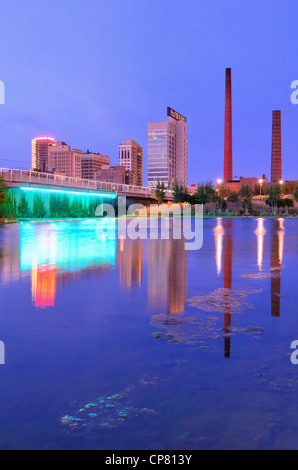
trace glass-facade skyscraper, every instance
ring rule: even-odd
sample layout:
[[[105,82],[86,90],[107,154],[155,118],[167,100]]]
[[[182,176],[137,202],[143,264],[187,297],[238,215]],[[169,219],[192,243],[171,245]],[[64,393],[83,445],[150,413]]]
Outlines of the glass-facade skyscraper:
[[[171,189],[176,180],[187,187],[187,127],[186,118],[170,108],[168,108],[168,121],[162,122],[152,122],[148,124],[148,187],[154,187],[157,181],[164,182],[166,188]]]

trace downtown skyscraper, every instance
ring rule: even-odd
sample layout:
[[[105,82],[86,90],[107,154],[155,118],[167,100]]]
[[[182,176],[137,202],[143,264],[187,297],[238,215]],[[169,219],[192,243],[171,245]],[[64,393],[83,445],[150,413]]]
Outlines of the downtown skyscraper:
[[[48,173],[49,169],[49,148],[55,144],[55,139],[51,137],[43,136],[45,137],[38,137],[32,140],[32,170]]]
[[[143,186],[143,148],[135,141],[131,139],[124,139],[122,144],[119,145],[119,165],[124,166],[127,172],[130,172],[131,184],[137,186]]]
[[[152,122],[148,124],[148,187],[154,187],[158,181],[163,182],[166,188],[170,190],[173,186],[176,179],[182,185],[187,186],[187,121],[185,117],[168,107],[167,109],[168,121],[162,122]]]

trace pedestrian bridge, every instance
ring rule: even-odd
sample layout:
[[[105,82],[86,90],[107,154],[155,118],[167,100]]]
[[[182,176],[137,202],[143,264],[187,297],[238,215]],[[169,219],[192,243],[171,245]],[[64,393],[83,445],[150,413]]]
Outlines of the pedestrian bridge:
[[[103,193],[113,196],[127,196],[131,198],[152,199],[152,194],[150,188],[129,185],[89,180],[59,175],[38,172],[30,170],[24,170],[0,168],[0,174],[4,179],[8,187],[17,187],[28,186],[34,188],[52,189],[77,191],[79,193],[80,191],[98,193],[99,197]],[[166,194],[166,200],[173,200],[172,192],[168,191]]]

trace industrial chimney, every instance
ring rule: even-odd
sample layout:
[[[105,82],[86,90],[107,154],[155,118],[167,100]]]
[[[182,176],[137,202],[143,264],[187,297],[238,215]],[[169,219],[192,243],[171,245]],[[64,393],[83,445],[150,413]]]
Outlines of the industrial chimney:
[[[271,168],[271,182],[278,182],[282,180],[282,162],[281,139],[281,110],[274,110],[272,116],[272,145]]]
[[[224,152],[224,182],[233,181],[233,167],[232,144],[232,103],[231,80],[231,68],[227,68],[226,71],[225,97],[225,129]]]

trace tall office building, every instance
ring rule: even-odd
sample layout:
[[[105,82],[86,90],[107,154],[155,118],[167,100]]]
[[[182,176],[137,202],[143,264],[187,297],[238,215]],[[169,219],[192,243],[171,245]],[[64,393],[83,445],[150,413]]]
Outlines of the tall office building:
[[[38,137],[32,140],[32,170],[36,171],[45,172],[49,172],[49,148],[55,144],[55,139],[50,137]]]
[[[57,142],[57,143],[49,147],[49,168],[53,173],[76,178],[81,178],[81,158],[82,150],[72,149],[64,142]]]
[[[171,189],[176,179],[181,184],[187,187],[187,121],[185,117],[175,111],[171,108],[167,108],[168,121],[162,122],[152,122],[148,124],[148,186],[153,187],[157,181],[164,182],[166,188]]]
[[[138,186],[143,186],[143,149],[136,141],[129,139],[124,139],[122,144],[119,145],[119,166],[125,166],[126,171],[131,172],[131,180],[133,185]]]
[[[102,168],[103,165],[110,165],[110,159],[108,156],[98,153],[89,152],[89,150],[88,149],[86,153],[82,153],[81,159],[82,175],[82,179],[94,180],[95,178],[95,173]]]

